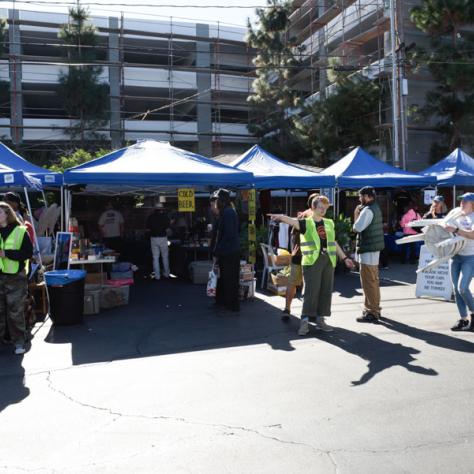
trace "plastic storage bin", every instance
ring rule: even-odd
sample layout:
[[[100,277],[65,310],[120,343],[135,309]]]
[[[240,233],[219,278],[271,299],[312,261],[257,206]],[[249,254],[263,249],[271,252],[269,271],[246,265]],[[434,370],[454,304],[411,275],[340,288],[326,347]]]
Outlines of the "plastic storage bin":
[[[84,308],[84,289],[86,272],[83,270],[58,270],[45,273],[45,278],[48,288],[50,300],[50,315],[51,319],[55,325],[68,325],[79,324],[83,322]]]

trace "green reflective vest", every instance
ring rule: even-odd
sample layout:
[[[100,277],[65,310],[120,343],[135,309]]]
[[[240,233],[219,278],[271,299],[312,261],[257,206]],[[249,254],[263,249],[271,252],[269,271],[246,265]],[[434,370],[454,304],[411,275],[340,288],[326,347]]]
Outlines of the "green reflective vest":
[[[0,235],[0,250],[20,250],[26,230],[26,227],[22,226],[16,226],[9,235],[5,241]],[[21,262],[4,257],[0,259],[0,269],[2,273],[9,274],[17,274],[19,270]],[[28,274],[28,261],[25,261],[25,270]]]
[[[302,265],[313,265],[317,260],[320,254],[321,242],[317,232],[315,223],[312,217],[310,217],[305,219],[306,225],[306,232],[300,235],[300,242],[302,257]],[[323,218],[327,239],[327,252],[333,267],[335,267],[337,260],[335,234],[335,230],[334,223],[331,219]]]

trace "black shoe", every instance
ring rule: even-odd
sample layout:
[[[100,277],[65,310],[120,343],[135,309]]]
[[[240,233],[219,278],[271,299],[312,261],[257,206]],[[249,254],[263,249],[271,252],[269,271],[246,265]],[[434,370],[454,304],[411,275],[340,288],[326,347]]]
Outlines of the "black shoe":
[[[474,332],[474,314],[471,314],[471,321],[470,325],[469,330],[470,331]]]
[[[289,311],[286,307],[282,312],[281,320],[284,321],[289,321],[290,317],[290,309]]]
[[[360,317],[356,318],[356,322],[367,323],[380,324],[379,318],[370,313],[365,313]]]
[[[462,318],[450,329],[453,331],[465,331],[469,330],[469,322],[467,318]]]

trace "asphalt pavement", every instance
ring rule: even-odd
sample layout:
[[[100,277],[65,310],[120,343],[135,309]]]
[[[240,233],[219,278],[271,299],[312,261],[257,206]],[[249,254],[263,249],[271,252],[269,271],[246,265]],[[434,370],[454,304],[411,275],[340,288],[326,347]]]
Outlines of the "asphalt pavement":
[[[296,336],[302,300],[294,300],[292,319],[286,323],[280,320],[283,298],[260,292],[255,300],[243,302],[240,314],[218,312],[205,295],[205,287],[177,280],[141,283],[132,288],[130,305],[87,317],[83,326],[53,327],[49,321],[35,327],[31,350],[23,356],[13,356],[10,347],[0,347],[0,473],[291,473],[474,473],[474,332],[454,333],[448,329],[458,319],[454,303],[415,297],[415,267],[396,265],[382,272],[383,325],[362,324],[355,321],[361,310],[362,297],[357,274],[337,275],[330,325],[337,327],[333,333],[325,334],[313,329],[307,337]]]

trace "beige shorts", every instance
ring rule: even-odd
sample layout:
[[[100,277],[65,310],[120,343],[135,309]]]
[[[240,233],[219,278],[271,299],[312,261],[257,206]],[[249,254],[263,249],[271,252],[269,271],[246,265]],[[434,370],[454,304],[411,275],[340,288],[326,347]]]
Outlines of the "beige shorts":
[[[290,268],[290,273],[288,281],[288,285],[293,286],[300,286],[303,284],[303,280],[302,267],[301,265],[291,263]]]

